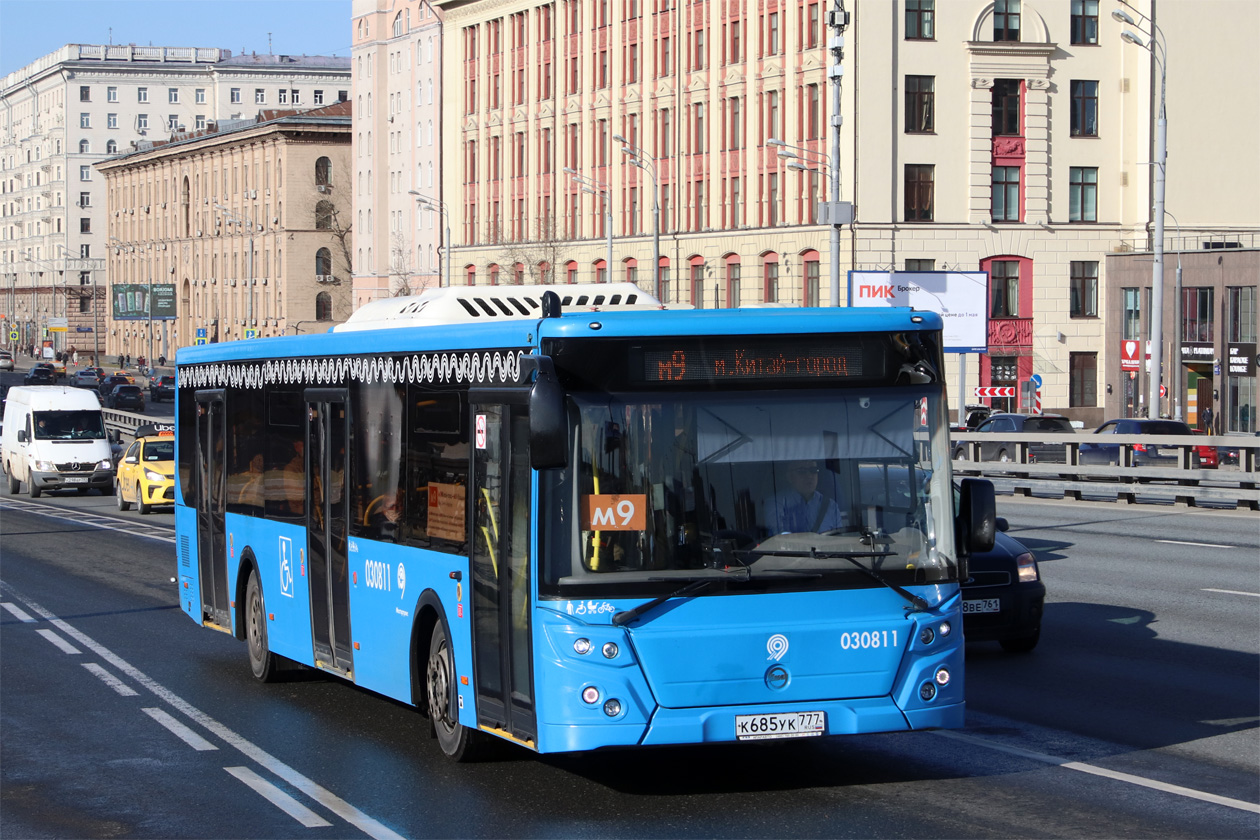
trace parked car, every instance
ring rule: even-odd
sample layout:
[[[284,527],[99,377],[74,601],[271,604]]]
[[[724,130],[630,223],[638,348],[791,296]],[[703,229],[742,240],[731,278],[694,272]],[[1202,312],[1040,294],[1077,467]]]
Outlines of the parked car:
[[[100,380],[95,371],[90,368],[78,371],[70,378],[70,384],[76,387],[81,387],[94,389],[98,389],[100,385]]]
[[[0,350],[0,370],[6,370],[11,371],[15,370],[15,364],[13,356],[9,351]]]
[[[991,415],[976,428],[974,432],[992,434],[994,439],[980,442],[980,461],[1014,461],[1018,459],[1018,445],[1014,442],[1002,439],[1001,434],[1046,432],[1051,433],[1074,433],[1068,417],[1052,414],[1036,414],[998,413]],[[1028,443],[1028,463],[1067,464],[1067,445],[1060,442]],[[965,460],[971,457],[971,448],[966,442],[957,442],[954,447],[953,458]]]
[[[170,374],[155,377],[150,381],[149,391],[150,397],[153,402],[157,402],[163,399],[169,398],[173,400],[175,393],[175,376]]]
[[[1034,649],[1039,641],[1046,589],[1034,556],[1022,543],[1004,533],[1008,527],[1007,520],[998,516],[994,547],[991,551],[972,554],[968,562],[968,578],[962,582],[964,636],[968,642],[996,641],[1008,652],[1028,652]]]
[[[154,505],[172,505],[174,501],[174,438],[173,425],[144,424],[137,429],[137,437],[127,448],[117,466],[116,499],[119,510],[126,511],[134,502],[140,514],[148,515]]]
[[[144,392],[136,385],[120,384],[115,386],[106,399],[106,406],[115,409],[127,409],[141,412],[145,406]]]
[[[966,432],[973,431],[985,420],[994,413],[992,407],[979,404],[970,404],[965,406],[966,416],[965,423],[960,425],[956,423],[951,425],[951,431],[960,432]]]
[[[25,385],[56,385],[56,377],[49,368],[38,365],[29,369],[22,380]]]
[[[1125,418],[1109,420],[1100,425],[1089,439],[1081,443],[1079,449],[1080,463],[1094,465],[1118,465],[1121,460],[1121,447],[1117,444],[1106,444],[1104,435],[1170,435],[1191,437],[1193,433],[1187,423],[1164,419]],[[1180,450],[1178,446],[1146,444],[1135,444],[1132,448],[1132,465],[1137,466],[1156,466],[1177,468],[1180,464]],[[1200,464],[1198,446],[1191,456],[1191,468],[1198,468]]]
[[[50,366],[55,376],[60,379],[66,376],[67,372],[65,362],[59,359],[55,359],[42,363]]]

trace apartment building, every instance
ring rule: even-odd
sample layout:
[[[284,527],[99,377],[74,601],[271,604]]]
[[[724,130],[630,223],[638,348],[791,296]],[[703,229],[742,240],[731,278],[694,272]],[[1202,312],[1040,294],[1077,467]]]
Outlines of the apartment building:
[[[442,164],[439,109],[442,32],[441,19],[431,4],[420,0],[354,0],[352,59],[355,112],[354,149],[355,178],[354,193],[356,235],[355,306],[385,296],[416,293],[443,284],[446,213],[440,194]]]
[[[350,258],[354,242],[351,227],[351,104],[347,101],[303,112],[265,110],[255,119],[220,123],[220,127],[126,153],[95,165],[102,180],[111,315],[107,353],[172,358],[178,346],[326,330],[352,312]],[[151,321],[147,302],[157,302]]]
[[[434,224],[450,224],[450,273],[455,284],[630,280],[672,301],[707,307],[759,304],[845,305],[849,270],[987,272],[987,353],[948,360],[955,403],[972,402],[976,386],[1013,387],[1039,378],[1042,407],[1092,425],[1118,411],[1144,412],[1145,372],[1128,379],[1133,399],[1108,402],[1104,384],[1119,384],[1120,344],[1107,325],[1124,314],[1108,309],[1108,255],[1152,251],[1155,130],[1166,58],[1168,224],[1200,247],[1260,246],[1260,99],[1231,98],[1229,137],[1222,138],[1212,98],[1203,94],[1226,78],[1256,78],[1260,60],[1248,40],[1260,27],[1260,6],[1223,1],[1114,3],[1135,21],[1123,24],[1103,0],[1002,0],[972,4],[942,0],[850,0],[844,3],[768,0],[578,0],[434,3],[440,70],[428,69],[428,5],[356,0],[355,13],[356,197],[357,230],[372,233],[355,278],[365,296],[399,292],[408,268],[439,266],[422,258]],[[840,89],[840,155],[831,160],[830,12],[848,12]],[[855,219],[841,229],[840,259],[833,262],[819,203],[851,201]],[[390,272],[391,237],[401,231],[415,258]],[[436,145],[430,144],[420,103],[438,102]],[[1009,410],[1025,407],[1018,397],[980,400]],[[420,154],[432,155],[440,180],[430,183]],[[1164,414],[1186,403],[1184,391],[1159,407]]]
[[[324,106],[349,97],[349,59],[322,56],[238,55],[218,48],[69,44],[4,77],[0,112],[0,277],[8,294],[5,315],[21,346],[44,339],[50,318],[66,318],[68,332],[50,334],[57,348],[95,346],[94,325],[107,319],[104,267],[106,246],[103,185],[94,164],[142,145],[200,131],[225,120],[252,118],[263,108],[307,108]]]

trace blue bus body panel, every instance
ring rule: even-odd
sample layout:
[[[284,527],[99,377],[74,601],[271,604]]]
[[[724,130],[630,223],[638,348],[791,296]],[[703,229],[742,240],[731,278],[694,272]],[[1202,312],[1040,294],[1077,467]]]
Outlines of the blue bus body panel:
[[[236,593],[244,575],[248,575],[247,556],[252,555],[258,568],[265,609],[269,617],[267,624],[268,647],[271,651],[304,664],[313,664],[309,584],[305,559],[306,533],[304,528],[296,524],[276,522],[258,517],[227,513],[225,517],[228,557],[229,592]],[[239,603],[233,613],[234,631],[239,617]]]
[[[177,566],[180,607],[188,616],[199,624],[201,623],[201,599],[197,533],[197,513],[195,508],[184,506],[179,488],[179,474],[177,469],[176,474],[176,502],[174,511],[177,539]]]
[[[930,613],[909,613],[904,600],[887,589],[700,597],[667,602],[624,628],[612,625],[611,616],[640,602],[578,601],[545,602],[535,613],[535,665],[540,751],[582,750],[614,745],[684,743],[736,740],[735,715],[798,711],[823,711],[828,735],[960,726],[965,707],[960,602],[955,585],[916,587],[911,590],[939,607]],[[929,702],[918,691],[943,665],[952,677]],[[599,690],[599,701],[589,705],[580,696],[588,686]],[[620,712],[610,718],[602,706],[607,699],[619,700]],[[591,641],[589,654],[577,654],[573,643],[580,638]],[[617,646],[615,657],[604,656],[603,647],[610,642]],[[924,643],[921,633],[933,627],[933,642]]]

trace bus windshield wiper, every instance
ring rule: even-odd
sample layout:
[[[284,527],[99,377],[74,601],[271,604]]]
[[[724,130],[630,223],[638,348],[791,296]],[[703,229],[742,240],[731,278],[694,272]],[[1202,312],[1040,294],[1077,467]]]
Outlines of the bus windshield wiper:
[[[716,581],[722,579],[721,577],[706,576],[692,580],[684,586],[675,591],[639,605],[629,610],[616,613],[611,620],[614,625],[621,626],[626,624],[669,600],[696,594],[711,586]],[[743,573],[732,575],[740,580],[747,580],[749,576],[747,567],[735,570]]]
[[[891,551],[849,552],[819,552],[815,547],[811,547],[808,553],[803,551],[781,551],[769,550],[763,551],[755,549],[750,552],[762,556],[807,557],[820,560],[840,558],[848,561],[864,574],[900,595],[912,604],[916,610],[927,612],[933,608],[922,598],[897,585],[886,579],[878,573],[859,562],[859,558],[873,558],[890,556],[896,553]]]

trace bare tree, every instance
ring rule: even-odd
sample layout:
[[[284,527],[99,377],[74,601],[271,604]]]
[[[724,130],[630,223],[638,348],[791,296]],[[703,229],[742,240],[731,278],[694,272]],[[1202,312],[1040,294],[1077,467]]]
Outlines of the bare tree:
[[[332,234],[335,245],[332,269],[331,274],[336,278],[327,289],[333,299],[333,313],[349,313],[353,310],[352,283],[353,270],[352,253],[352,224],[343,226],[340,221],[340,211],[334,206],[329,206],[327,216],[317,219],[317,229],[323,229]],[[341,265],[336,265],[339,257]]]
[[[554,219],[540,219],[536,225],[536,238],[532,240],[501,243],[503,247],[499,254],[499,265],[512,273],[508,282],[515,282],[515,265],[523,265],[523,279],[526,284],[538,285],[555,283],[557,267],[563,260],[562,249],[571,243],[558,237]]]

